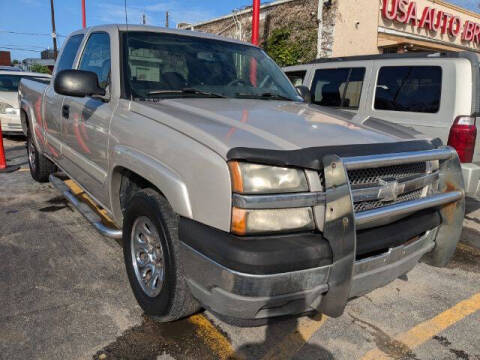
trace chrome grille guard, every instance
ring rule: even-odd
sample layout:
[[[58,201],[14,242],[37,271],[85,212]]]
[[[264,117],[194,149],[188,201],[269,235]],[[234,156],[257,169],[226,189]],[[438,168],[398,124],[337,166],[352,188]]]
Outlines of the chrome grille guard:
[[[426,261],[435,266],[445,266],[445,260],[453,254],[460,237],[465,209],[464,183],[459,160],[456,151],[452,148],[446,146],[431,150],[341,158],[335,155],[323,156],[324,186],[323,191],[273,195],[233,195],[233,203],[235,207],[253,209],[267,209],[310,206],[314,207],[317,225],[331,245],[333,256],[333,262],[328,282],[329,290],[316,306],[318,310],[330,316],[337,317],[343,313],[351,289],[356,250],[356,231],[388,224],[423,209],[438,208],[442,218],[442,224],[438,230],[434,249],[426,255]],[[355,214],[353,205],[356,199],[375,199],[381,196],[381,188],[357,189],[353,191],[348,179],[348,170],[371,168],[422,162],[438,161],[438,170],[421,177],[400,182],[402,190],[407,192],[429,185],[435,185],[436,192],[419,199],[399,203],[365,211]]]
[[[413,179],[409,179],[400,182],[395,194],[396,196],[419,189],[429,184],[440,183],[438,193],[419,199],[386,206],[380,208],[364,211],[355,215],[357,230],[384,225],[410,213],[433,207],[439,207],[460,200],[464,197],[463,180],[459,166],[455,166],[456,170],[451,170],[452,166],[447,164],[459,162],[455,149],[448,147],[444,147],[434,150],[354,157],[338,158],[345,170],[381,167],[425,161],[441,161],[439,170],[427,175]],[[300,193],[265,195],[247,195],[233,194],[233,205],[239,208],[254,209],[268,209],[289,208],[325,205],[327,197],[327,191]],[[351,190],[351,202],[374,200],[381,200],[385,193],[383,186]],[[325,178],[329,176],[325,172]]]

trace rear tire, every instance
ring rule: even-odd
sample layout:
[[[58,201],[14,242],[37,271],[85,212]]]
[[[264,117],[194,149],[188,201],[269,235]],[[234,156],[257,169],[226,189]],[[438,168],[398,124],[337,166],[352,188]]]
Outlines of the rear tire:
[[[179,255],[178,216],[172,209],[166,199],[153,189],[144,189],[136,193],[127,203],[123,227],[123,242],[124,258],[129,281],[137,301],[145,313],[162,322],[173,321],[195,313],[200,309],[200,305],[192,296],[185,279],[181,260]]]
[[[34,180],[41,183],[48,182],[50,175],[56,171],[56,167],[54,163],[40,153],[37,148],[33,139],[30,129],[27,129],[27,149],[28,161],[31,175]]]

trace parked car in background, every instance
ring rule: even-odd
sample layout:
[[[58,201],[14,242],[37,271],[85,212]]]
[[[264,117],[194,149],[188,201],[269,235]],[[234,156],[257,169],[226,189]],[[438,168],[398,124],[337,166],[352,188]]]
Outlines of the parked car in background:
[[[480,140],[477,134],[477,119],[480,115],[480,72],[479,55],[471,52],[447,52],[443,53],[423,53],[389,54],[325,59],[321,59],[309,64],[288,67],[283,69],[294,85],[306,85],[310,90],[313,104],[337,108],[355,113],[354,121],[388,132],[392,130],[390,123],[400,125],[398,131],[406,127],[414,130],[429,137],[438,137],[445,143],[455,148],[461,160],[467,195],[474,196],[480,195]]]
[[[47,83],[50,81],[50,75],[37,73],[17,71],[10,71],[0,70],[0,120],[2,128],[2,132],[6,134],[21,134],[23,133],[22,129],[18,98],[18,89],[21,78],[26,78]]]
[[[23,70],[21,68],[14,66],[0,66],[0,71],[11,71],[22,72]]]
[[[51,85],[23,78],[20,88],[22,122],[26,125],[28,158],[32,178],[41,182],[50,180],[103,235],[123,239],[125,265],[134,295],[144,311],[162,321],[171,321],[188,315],[203,307],[230,318],[257,319],[316,311],[340,317],[348,300],[386,284],[412,269],[422,259],[437,267],[446,265],[456,249],[461,233],[465,207],[463,180],[457,153],[434,139],[379,130],[350,122],[353,114],[307,104],[280,69],[259,47],[210,34],[136,25],[107,25],[80,30],[67,38],[58,59]],[[118,228],[107,227],[87,205],[78,202],[56,172],[58,168],[79,184],[109,215]]]

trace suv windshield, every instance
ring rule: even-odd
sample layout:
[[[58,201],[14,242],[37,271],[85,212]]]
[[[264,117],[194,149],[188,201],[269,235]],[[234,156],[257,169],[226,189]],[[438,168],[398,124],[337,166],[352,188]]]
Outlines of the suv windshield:
[[[303,101],[294,88],[278,66],[260,49],[251,46],[218,40],[172,34],[148,32],[128,32],[123,34],[124,53],[125,91],[127,97],[140,98],[207,97],[252,98],[257,99]]]

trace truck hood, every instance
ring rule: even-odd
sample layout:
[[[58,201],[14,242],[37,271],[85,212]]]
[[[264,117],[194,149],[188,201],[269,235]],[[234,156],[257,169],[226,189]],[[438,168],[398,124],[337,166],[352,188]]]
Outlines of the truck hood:
[[[260,148],[276,150],[294,150],[308,147],[359,144],[388,143],[408,140],[404,135],[400,137],[376,130],[351,120],[354,114],[308,104],[286,101],[238,99],[174,99],[155,101],[135,101],[130,103],[130,110],[164,124],[179,131],[209,147],[224,157],[230,149],[237,147]]]

